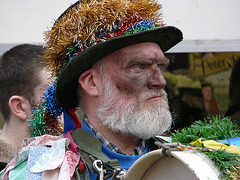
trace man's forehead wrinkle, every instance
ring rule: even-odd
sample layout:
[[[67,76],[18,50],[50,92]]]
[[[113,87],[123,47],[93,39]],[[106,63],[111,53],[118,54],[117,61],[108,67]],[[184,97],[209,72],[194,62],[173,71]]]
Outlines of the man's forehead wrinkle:
[[[149,48],[149,46],[146,47],[146,44],[145,46],[141,45],[140,46],[134,45],[136,47],[130,46],[132,47],[126,47],[118,50],[107,56],[107,59],[110,60],[110,64],[114,66],[116,65],[119,67],[125,67],[130,65],[134,60],[137,64],[137,61],[144,63],[155,64],[153,63],[160,64],[168,64],[160,48],[158,46],[158,48],[153,46],[153,48]]]
[[[153,62],[153,59],[149,58],[135,58],[131,60],[130,59],[129,64],[140,63],[149,63],[149,64]]]
[[[159,64],[157,63],[168,64],[169,62],[169,60],[164,56],[163,58],[160,53],[154,52],[156,53],[152,53],[152,56],[146,55],[143,53],[134,53],[126,54],[129,56],[125,56],[125,63],[130,63],[128,64],[137,63],[155,63]]]

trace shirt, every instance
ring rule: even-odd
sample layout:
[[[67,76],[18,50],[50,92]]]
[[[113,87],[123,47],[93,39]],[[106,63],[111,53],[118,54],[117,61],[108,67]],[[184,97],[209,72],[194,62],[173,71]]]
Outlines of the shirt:
[[[94,128],[89,121],[86,116],[85,116],[83,120],[84,120],[87,125],[93,133],[98,139],[102,144],[112,151],[120,154],[126,155],[126,153],[124,153],[124,152],[120,150],[120,148],[115,145],[111,143],[106,139],[95,129]],[[146,146],[146,142],[143,140],[142,139],[139,143],[130,154],[130,156],[138,155],[142,153],[143,153],[144,150]]]

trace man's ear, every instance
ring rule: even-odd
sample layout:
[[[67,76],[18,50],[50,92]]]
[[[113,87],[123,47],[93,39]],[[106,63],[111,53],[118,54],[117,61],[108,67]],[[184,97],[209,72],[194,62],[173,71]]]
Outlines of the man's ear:
[[[9,100],[9,105],[10,109],[14,115],[18,117],[20,119],[24,120],[28,119],[31,113],[31,106],[28,100],[21,96],[15,95],[13,95]]]
[[[88,94],[92,96],[98,96],[99,94],[99,89],[98,85],[99,81],[99,77],[93,69],[89,69],[91,70],[88,70],[82,73],[81,76],[80,76],[78,81],[84,91]]]

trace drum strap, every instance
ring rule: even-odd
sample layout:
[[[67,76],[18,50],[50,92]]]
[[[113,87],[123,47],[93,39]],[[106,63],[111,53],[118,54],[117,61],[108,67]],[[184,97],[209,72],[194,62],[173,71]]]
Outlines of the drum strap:
[[[120,165],[119,161],[116,159],[112,160],[107,157],[101,150],[101,142],[97,139],[90,133],[87,131],[83,129],[77,129],[71,133],[71,135],[76,145],[81,148],[80,152],[79,152],[85,162],[93,174],[94,173],[98,173],[99,178],[100,180],[105,179],[111,178],[112,179],[117,179],[116,177],[120,172],[124,170]]]
[[[166,140],[160,136],[157,136],[151,139],[155,140],[154,141],[154,143],[157,147],[158,145],[158,148],[162,149],[162,153],[166,156],[167,156],[171,157],[172,155],[171,156],[171,151],[176,150],[177,150],[177,146],[181,145],[180,144],[179,142],[172,143]]]
[[[74,130],[71,134],[73,140],[76,145],[82,149],[79,152],[79,153],[83,159],[92,173],[97,173],[99,178],[97,179],[102,180],[110,178],[113,180],[118,180],[117,175],[122,174],[124,174],[124,170],[120,165],[119,161],[116,159],[112,160],[107,157],[102,151],[102,145],[100,141],[96,138],[89,132],[83,129],[79,128],[79,129]],[[156,145],[160,148],[167,148],[163,145],[170,144],[158,137],[152,138],[152,141],[153,139],[155,145]],[[167,146],[168,150],[169,146]]]

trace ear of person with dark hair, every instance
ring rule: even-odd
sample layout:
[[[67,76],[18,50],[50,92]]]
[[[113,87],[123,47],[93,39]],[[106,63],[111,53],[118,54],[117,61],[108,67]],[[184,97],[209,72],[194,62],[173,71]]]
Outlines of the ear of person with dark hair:
[[[42,58],[43,54],[43,50],[42,46],[36,45],[26,44],[22,44],[14,47],[4,53],[0,61],[0,110],[3,116],[4,120],[4,124],[3,128],[0,133],[0,162],[7,163],[16,155],[20,148],[24,139],[29,137],[30,129],[29,125],[30,123],[32,111],[38,104],[41,98],[44,94],[45,85],[50,83],[51,76],[49,72],[45,68],[45,64]]]

